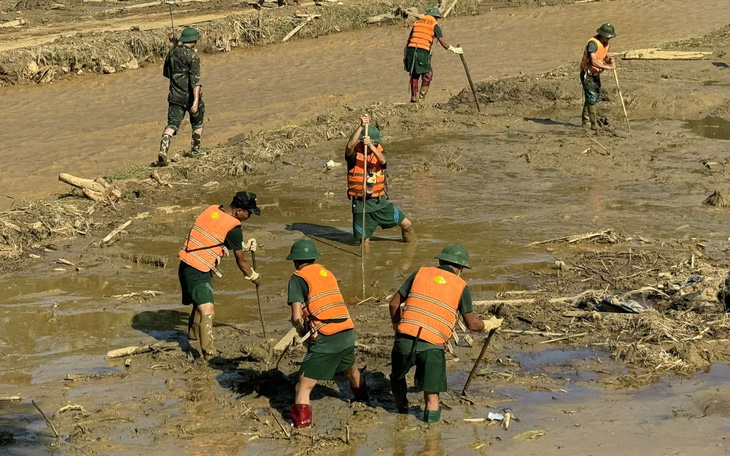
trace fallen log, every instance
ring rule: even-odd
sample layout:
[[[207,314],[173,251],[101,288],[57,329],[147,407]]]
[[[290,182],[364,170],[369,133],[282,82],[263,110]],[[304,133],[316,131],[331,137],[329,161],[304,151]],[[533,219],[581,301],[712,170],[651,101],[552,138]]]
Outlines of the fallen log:
[[[688,51],[667,51],[656,48],[645,49],[631,50],[624,53],[622,59],[627,60],[697,60],[702,59],[707,56],[712,55],[712,52]]]
[[[523,298],[519,299],[514,299],[508,300],[504,299],[484,300],[474,301],[473,306],[489,306],[496,305],[501,303],[509,305],[516,305],[527,304],[535,302],[538,298]],[[555,304],[575,302],[589,296],[599,295],[604,292],[601,290],[587,290],[575,296],[569,297],[562,297],[552,298],[547,300],[548,303]]]
[[[65,376],[64,380],[72,382],[76,381],[87,380],[94,380],[115,377],[124,378],[129,376],[130,374],[126,372],[110,372],[108,373],[97,374],[93,373],[70,373]]]
[[[589,333],[585,332],[583,333],[576,334],[570,335],[568,335],[545,341],[540,342],[540,344],[547,344],[565,340],[586,336]]]
[[[457,4],[458,0],[454,0],[452,3],[444,13],[443,16],[444,18],[448,16],[451,12],[455,6]]]
[[[77,177],[66,173],[60,173],[58,177],[60,181],[80,189],[87,189],[95,192],[104,193],[108,187],[108,184],[103,184],[97,180],[95,180]]]
[[[529,330],[520,330],[500,329],[501,334],[502,333],[514,334],[519,335],[536,335],[548,337],[562,336],[565,334],[563,333],[548,332]]]
[[[297,334],[296,328],[291,328],[289,332],[285,336],[281,338],[273,348],[274,352],[282,352],[289,346],[290,346]]]
[[[179,346],[177,343],[165,342],[139,346],[131,346],[108,351],[105,358],[117,358],[134,355],[146,353],[154,351],[171,350]]]
[[[0,28],[15,28],[20,27],[26,24],[26,20],[24,19],[16,19],[18,20],[14,20],[3,23],[0,24]]]
[[[8,396],[0,396],[0,402],[6,402],[21,401],[22,399],[23,398],[19,395],[12,395]]]
[[[552,243],[559,243],[563,242],[568,244],[575,243],[582,241],[591,241],[607,243],[614,243],[621,242],[622,237],[612,229],[608,229],[597,232],[555,238],[541,241],[532,242],[527,246],[534,246]]]

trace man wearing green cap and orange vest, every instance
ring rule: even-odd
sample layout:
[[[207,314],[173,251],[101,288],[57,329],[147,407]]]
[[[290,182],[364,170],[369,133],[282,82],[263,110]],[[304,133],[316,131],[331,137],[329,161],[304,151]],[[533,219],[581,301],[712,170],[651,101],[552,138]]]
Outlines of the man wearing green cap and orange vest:
[[[362,233],[363,193],[365,193],[365,246],[369,247],[369,240],[378,226],[384,229],[400,226],[403,242],[415,242],[417,239],[410,220],[389,200],[387,193],[387,158],[381,143],[380,132],[377,127],[370,125],[370,116],[366,114],[360,117],[360,123],[351,136],[346,146],[345,157],[348,166],[347,177],[348,188],[347,193],[352,202],[353,224],[353,235],[356,240],[362,240]],[[367,168],[364,164],[364,153],[367,149]],[[364,176],[367,171],[367,188],[364,189]],[[367,127],[367,136],[364,132]]]
[[[589,40],[584,49],[580,67],[580,77],[584,93],[584,103],[582,115],[582,124],[584,128],[589,128],[595,131],[599,129],[596,106],[600,98],[600,91],[601,85],[600,74],[606,70],[612,70],[616,68],[614,59],[609,52],[609,39],[616,37],[616,35],[613,25],[605,23],[597,30],[597,34]]]
[[[457,243],[446,246],[435,258],[439,260],[439,267],[423,267],[409,277],[392,298],[389,308],[391,319],[396,335],[392,353],[391,386],[399,412],[407,413],[408,409],[406,375],[412,367],[416,365],[415,382],[416,390],[424,392],[425,406],[423,420],[429,424],[440,420],[439,393],[447,391],[446,366],[444,347],[452,336],[459,313],[469,330],[480,332],[498,328],[503,320],[495,317],[488,320],[480,320],[473,312],[471,293],[466,283],[460,276],[464,269],[470,269],[469,256],[465,248]]]
[[[209,206],[196,220],[182,248],[179,252],[180,264],[178,274],[182,292],[182,305],[193,305],[189,319],[188,334],[189,340],[199,340],[202,357],[207,358],[215,356],[213,330],[214,304],[211,280],[213,274],[222,277],[217,267],[223,256],[232,250],[238,267],[244,275],[245,279],[255,284],[259,284],[260,276],[250,265],[243,251],[256,251],[256,240],[252,238],[244,244],[241,223],[246,220],[253,214],[260,215],[260,210],[257,206],[255,193],[241,191],[236,194],[229,206],[215,205]]]
[[[200,59],[195,48],[200,35],[195,28],[189,27],[184,29],[176,45],[169,52],[164,63],[163,74],[169,81],[168,110],[168,122],[161,139],[157,166],[168,166],[168,153],[172,138],[178,131],[186,112],[189,113],[192,132],[192,143],[189,155],[193,157],[203,155],[201,148],[201,140],[203,131],[205,108],[202,98],[202,87],[200,71]]]
[[[330,381],[336,373],[344,372],[349,381],[354,400],[368,402],[368,389],[364,378],[359,371],[355,363],[355,337],[354,325],[339,288],[336,278],[331,272],[314,261],[321,256],[315,246],[311,241],[305,239],[294,242],[286,259],[293,261],[296,272],[289,279],[288,290],[288,303],[291,307],[291,321],[300,337],[308,337],[309,347],[299,369],[299,380],[296,386],[294,403],[290,409],[290,417],[293,426],[299,428],[309,427],[312,423],[312,410],[310,400],[310,393],[318,381]]]
[[[424,100],[430,86],[433,76],[431,64],[431,54],[434,38],[438,40],[443,48],[456,54],[463,54],[462,48],[451,46],[443,37],[443,33],[437,21],[441,14],[438,7],[432,7],[427,10],[425,15],[415,22],[408,39],[404,57],[404,69],[409,73],[411,90],[411,102],[415,103]],[[419,79],[422,79],[421,87],[419,93]]]

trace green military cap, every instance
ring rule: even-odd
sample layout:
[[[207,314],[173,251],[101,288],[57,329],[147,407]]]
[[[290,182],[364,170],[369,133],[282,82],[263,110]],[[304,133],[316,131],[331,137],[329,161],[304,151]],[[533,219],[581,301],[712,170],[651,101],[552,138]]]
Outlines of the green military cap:
[[[449,263],[462,266],[466,268],[471,269],[469,261],[469,255],[466,249],[461,244],[448,244],[435,258],[443,261]]]
[[[187,27],[182,32],[179,41],[183,43],[195,42],[199,40],[200,36],[199,32],[195,28]]]
[[[608,38],[613,38],[617,36],[613,25],[609,23],[603,23],[599,29],[597,29],[597,33],[602,36]]]
[[[370,138],[372,143],[377,146],[381,144],[381,139],[380,132],[378,128],[373,126],[368,126],[368,135]],[[364,127],[360,135],[359,140],[362,141],[365,136],[365,130]]]
[[[440,18],[441,17],[441,13],[438,7],[434,6],[427,9],[426,14],[432,16],[436,18]]]
[[[307,239],[302,239],[294,243],[291,248],[290,253],[286,258],[288,260],[313,260],[319,258],[321,256],[313,242]]]

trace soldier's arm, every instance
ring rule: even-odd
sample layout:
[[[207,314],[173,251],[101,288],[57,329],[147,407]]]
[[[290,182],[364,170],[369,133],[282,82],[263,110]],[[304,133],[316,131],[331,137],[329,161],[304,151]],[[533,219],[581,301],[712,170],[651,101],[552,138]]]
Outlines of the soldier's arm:
[[[398,290],[393,296],[389,305],[389,309],[391,318],[391,322],[394,324],[399,324],[401,316],[400,313],[400,307],[403,302],[405,302],[405,297]]]
[[[251,277],[253,270],[249,262],[246,257],[244,250],[234,250],[234,255],[238,267],[244,275],[246,277]]]
[[[463,315],[463,318],[466,326],[470,331],[480,332],[484,330],[484,323],[481,319],[477,318],[476,314],[474,312],[470,312]]]
[[[370,147],[371,152],[375,155],[377,159],[381,166],[385,165],[387,161],[387,160],[385,156],[382,152],[377,149],[377,147],[371,144]]]
[[[370,117],[366,114],[360,117],[360,124],[356,130],[352,134],[347,143],[345,152],[347,157],[352,156],[354,149],[357,144],[359,140],[359,136],[363,129],[365,124],[370,123]]]
[[[296,329],[299,336],[303,336],[306,332],[304,325],[303,314],[303,303],[299,302],[291,303],[292,314],[291,319],[292,326]]]
[[[598,58],[597,54],[594,52],[590,54],[591,62],[593,66],[606,70],[611,70],[615,68],[615,64],[611,63],[612,64],[608,64],[602,60]],[[606,59],[610,59],[610,57]]]
[[[194,103],[198,104],[200,96],[200,91],[202,86],[201,77],[200,64],[200,60],[196,53],[191,61],[190,68],[190,82],[193,87]]]

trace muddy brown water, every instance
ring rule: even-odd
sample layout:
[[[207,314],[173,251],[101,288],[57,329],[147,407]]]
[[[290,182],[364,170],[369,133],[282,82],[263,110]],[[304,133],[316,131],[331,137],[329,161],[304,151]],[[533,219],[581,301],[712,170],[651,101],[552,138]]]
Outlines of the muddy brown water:
[[[255,236],[263,246],[258,256],[264,280],[261,290],[266,321],[279,324],[288,317],[285,296],[286,281],[293,267],[284,259],[292,242],[306,234],[316,238],[325,265],[337,274],[344,294],[350,303],[361,298],[359,248],[351,244],[351,212],[344,193],[343,167],[323,174],[320,165],[331,159],[342,162],[342,143],[335,141],[318,147],[317,160],[296,171],[263,178],[245,177],[232,186],[204,192],[193,198],[174,201],[180,207],[170,214],[152,207],[123,240],[102,252],[88,246],[89,239],[51,253],[29,270],[0,278],[0,337],[1,341],[0,391],[31,398],[64,395],[65,400],[93,402],[95,397],[124,402],[139,380],[130,379],[125,388],[98,387],[91,382],[61,391],[62,378],[68,373],[122,372],[102,359],[108,349],[177,338],[184,326],[187,309],[179,305],[175,259],[165,270],[127,264],[115,256],[124,251],[174,255],[197,212],[210,203],[226,203],[233,192],[245,187],[258,193],[264,214],[244,223],[245,237]],[[637,174],[609,175],[596,168],[579,172],[547,163],[529,167],[511,151],[516,138],[542,133],[553,140],[575,135],[577,128],[563,121],[548,126],[526,120],[486,135],[478,131],[451,136],[395,134],[387,139],[392,181],[391,198],[413,221],[421,242],[411,247],[398,241],[398,231],[378,231],[369,254],[368,293],[384,296],[420,265],[427,264],[445,243],[459,241],[470,250],[473,269],[464,274],[478,299],[498,291],[537,287],[532,271],[546,270],[565,248],[553,252],[525,245],[532,241],[617,226],[656,240],[699,236],[717,250],[726,243],[728,214],[699,205],[707,190],[697,167],[695,151],[718,152],[724,141],[696,136],[693,149],[663,148],[655,179],[639,179]],[[518,347],[506,347],[503,355],[517,360],[528,373],[563,382],[565,392],[512,386],[490,390],[490,382],[476,381],[473,392],[501,399],[490,407],[458,406],[444,415],[455,424],[435,432],[416,427],[415,417],[386,416],[366,444],[343,454],[372,454],[383,448],[386,454],[449,454],[471,450],[468,445],[483,440],[499,451],[532,454],[561,454],[567,450],[582,454],[615,454],[619,452],[650,454],[727,454],[728,417],[720,413],[703,415],[707,405],[728,392],[728,365],[718,364],[709,372],[686,381],[670,377],[654,386],[637,391],[608,391],[597,386],[595,370],[622,372],[605,353],[587,348],[566,351],[558,348],[524,352]],[[229,258],[223,264],[224,279],[215,280],[217,323],[246,323],[258,319],[254,289],[244,281]],[[0,403],[0,424],[21,423],[11,454],[42,454],[49,443],[38,415],[18,405]],[[162,454],[186,454],[186,445],[169,441],[156,443],[147,435],[135,441],[134,427],[160,425],[152,415],[129,425],[122,423],[112,438],[131,448],[122,454],[137,454],[137,448],[153,448]],[[521,420],[505,432],[460,422],[463,417],[481,417],[510,406]],[[235,446],[245,454],[295,450],[264,441]],[[636,128],[657,130],[662,135],[681,135],[685,125],[678,121]],[[82,267],[82,271],[51,272],[55,258],[67,258]],[[146,300],[108,297],[143,290],[162,291],[162,295]],[[537,441],[519,442],[513,439],[519,432],[542,428],[548,433]],[[423,156],[432,157],[430,170],[409,175],[410,164],[423,162]],[[464,170],[456,173],[439,164],[456,154]],[[449,372],[450,387],[456,389],[465,382],[465,371]],[[307,187],[294,188],[294,172],[312,176]],[[171,402],[169,415],[181,414]],[[162,384],[164,375],[151,380]]]
[[[55,179],[63,171],[92,177],[137,164],[147,165],[155,156],[166,115],[166,83],[157,64],[136,71],[108,76],[92,75],[48,85],[0,88],[6,114],[0,139],[5,146],[0,155],[5,166],[0,171],[0,194],[44,197],[67,189]],[[376,28],[220,55],[203,55],[204,96],[207,109],[206,144],[215,144],[237,134],[297,122],[317,115],[327,108],[345,104],[360,105],[376,101],[389,102],[407,101],[407,79],[402,69],[402,47],[408,31],[404,27],[394,26]],[[614,51],[647,46],[704,32],[730,23],[726,0],[691,2],[684,0],[621,0],[539,8],[497,9],[485,15],[443,20],[446,39],[463,45],[474,81],[517,74],[549,71],[567,62],[577,62],[583,45],[599,23],[612,21],[620,34],[613,44]],[[441,49],[434,49],[435,80],[428,99],[442,102],[465,87],[466,80],[459,59]],[[181,151],[189,145],[189,130],[185,126],[173,143],[173,151]],[[366,68],[377,68],[377,77],[368,76]]]

